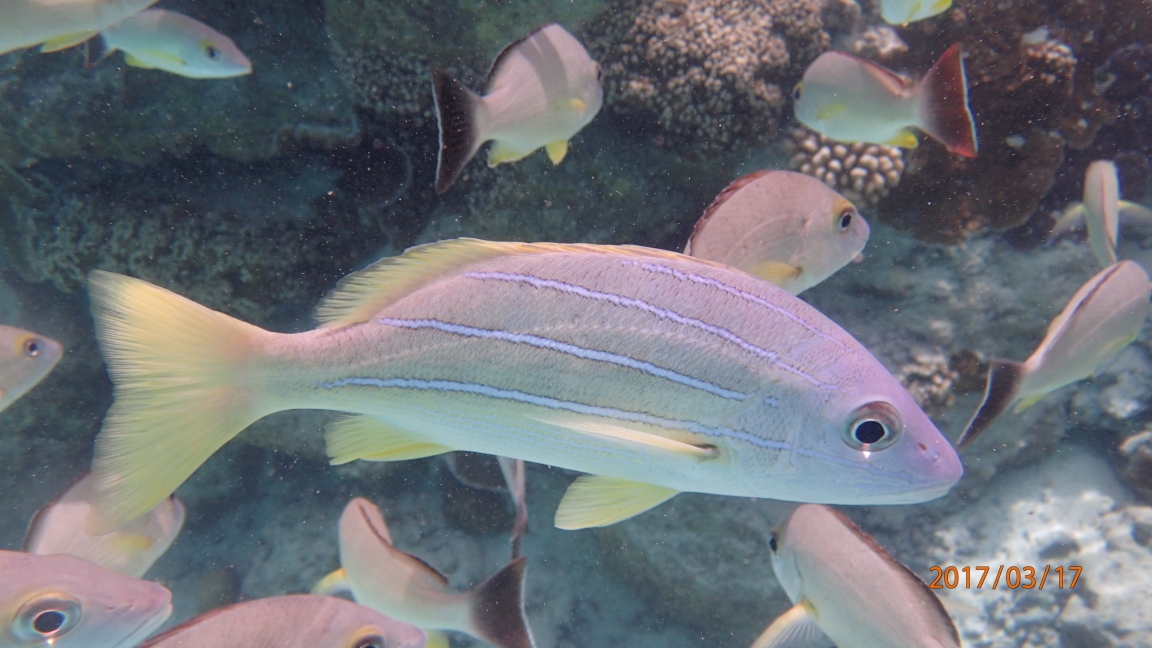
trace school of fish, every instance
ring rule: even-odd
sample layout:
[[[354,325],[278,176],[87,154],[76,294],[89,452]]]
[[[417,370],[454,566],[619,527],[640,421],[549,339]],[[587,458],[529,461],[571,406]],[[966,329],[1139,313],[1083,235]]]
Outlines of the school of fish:
[[[536,647],[525,609],[527,563],[520,544],[528,522],[526,461],[578,471],[554,515],[560,529],[596,528],[644,514],[682,491],[801,502],[771,536],[769,561],[793,608],[770,624],[751,648],[787,648],[834,643],[841,648],[959,648],[959,633],[932,590],[843,514],[827,505],[913,504],[945,496],[964,472],[957,450],[881,363],[847,332],[797,296],[861,257],[872,231],[856,206],[817,178],[766,168],[733,180],[699,217],[682,254],[636,246],[448,240],[416,247],[345,277],[318,306],[316,329],[287,335],[258,328],[139,279],[96,270],[88,282],[96,333],[115,394],[96,444],[92,468],[39,510],[29,524],[21,552],[0,551],[0,647],[416,648],[449,645],[443,631],[463,632],[498,648]],[[407,460],[442,455],[466,482],[460,451],[495,456],[503,483],[478,486],[509,491],[515,509],[508,564],[472,589],[459,589],[417,555],[396,546],[378,505],[360,496],[349,500],[337,527],[338,567],[308,594],[271,597],[212,610],[148,639],[172,613],[170,591],[143,578],[180,534],[187,512],[173,493],[220,447],[265,415],[292,409],[324,409],[346,415],[327,427],[324,438],[331,463]],[[489,167],[516,162],[541,148],[559,165],[576,135],[596,117],[605,101],[600,68],[576,36],[551,22],[508,44],[493,61],[482,96],[435,67],[430,87],[439,127],[435,192],[445,193],[487,141]],[[1075,294],[1027,361],[992,360],[984,398],[956,445],[967,445],[1014,405],[1018,411],[1098,370],[1137,337],[1147,315],[1152,288],[1144,268],[1117,255],[1121,217],[1152,220],[1146,208],[1120,200],[1115,165],[1102,159],[1086,169],[1083,204],[1070,206],[1053,228],[1053,239],[1085,224],[1091,249],[1104,268]],[[917,147],[919,129],[960,157],[975,157],[979,148],[959,43],[917,81],[845,52],[830,50],[811,62],[794,94],[796,118],[834,140]],[[231,39],[190,16],[151,6],[156,0],[7,0],[0,5],[0,53],[39,46],[44,54],[83,44],[96,64],[119,50],[128,66],[205,80],[252,74],[252,64]],[[0,412],[44,380],[64,354],[59,342],[0,323]],[[952,1],[880,0],[881,17],[902,26],[944,13]]]

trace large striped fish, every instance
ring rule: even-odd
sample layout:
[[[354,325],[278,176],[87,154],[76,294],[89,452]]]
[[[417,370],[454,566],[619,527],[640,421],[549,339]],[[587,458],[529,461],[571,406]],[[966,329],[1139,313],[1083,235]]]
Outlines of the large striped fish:
[[[90,284],[97,334],[115,386],[114,400],[96,444],[97,503],[107,526],[118,526],[145,512],[178,487],[217,449],[257,419],[274,412],[302,407],[357,413],[330,428],[325,437],[333,463],[416,458],[454,450],[488,453],[586,472],[566,493],[555,520],[562,529],[606,525],[642,512],[683,491],[841,504],[890,504],[926,501],[945,494],[963,472],[956,453],[902,386],[853,338],[811,307],[778,288],[735,269],[670,252],[627,246],[496,243],[463,239],[421,246],[345,278],[319,307],[320,329],[297,334],[278,334],[256,328],[142,281],[103,272],[92,273]]]

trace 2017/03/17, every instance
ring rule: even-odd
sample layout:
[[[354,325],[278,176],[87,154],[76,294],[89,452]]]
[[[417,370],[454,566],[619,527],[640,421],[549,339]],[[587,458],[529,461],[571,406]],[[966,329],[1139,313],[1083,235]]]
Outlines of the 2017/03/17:
[[[1050,571],[1058,578],[1058,587],[1062,590],[1065,586],[1065,569],[1071,578],[1068,588],[1074,589],[1084,567],[1073,565],[1067,567],[1046,565],[1038,582],[1036,578],[1036,568],[1031,566],[1017,567],[1000,565],[996,572],[991,588],[996,590],[1003,576],[1005,585],[1011,589],[1021,588],[1028,589],[1036,588],[1043,589]],[[930,570],[937,575],[929,585],[929,589],[954,589],[961,586],[960,574],[963,574],[963,589],[972,589],[972,571],[979,572],[979,579],[975,585],[976,590],[982,588],[988,575],[991,571],[990,566],[970,566],[959,568],[952,566],[945,567],[931,566]]]

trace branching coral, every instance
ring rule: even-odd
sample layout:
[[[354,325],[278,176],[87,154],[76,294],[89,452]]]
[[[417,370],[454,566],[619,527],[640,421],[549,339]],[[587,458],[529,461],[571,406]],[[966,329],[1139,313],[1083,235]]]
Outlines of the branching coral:
[[[744,146],[767,143],[775,137],[789,93],[806,65],[829,46],[830,36],[824,29],[821,0],[616,0],[588,30],[591,50],[604,69],[605,104],[617,113],[637,116],[644,126],[651,128],[678,150],[695,155],[712,156]]]

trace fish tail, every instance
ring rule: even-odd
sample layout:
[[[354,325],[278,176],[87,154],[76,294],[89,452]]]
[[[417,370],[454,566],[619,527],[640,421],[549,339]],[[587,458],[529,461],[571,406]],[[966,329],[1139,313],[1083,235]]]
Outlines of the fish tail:
[[[961,45],[957,42],[944,52],[920,83],[919,87],[920,109],[920,127],[931,136],[945,144],[948,149],[962,156],[970,158],[976,157],[978,148],[974,119],[968,105],[968,92]]]
[[[976,412],[955,444],[962,449],[981,433],[1014,402],[1018,399],[1020,383],[1025,374],[1023,363],[1005,359],[996,359],[991,362],[984,399]]]
[[[499,648],[536,648],[524,611],[523,588],[527,558],[521,557],[511,561],[502,569],[472,590],[472,601],[471,620],[475,636]]]
[[[213,453],[251,423],[279,408],[271,407],[259,393],[260,379],[254,370],[260,365],[261,340],[274,335],[146,282],[98,270],[90,274],[89,285],[97,338],[114,385],[114,400],[95,443],[93,468],[97,517],[89,523],[89,533],[107,533],[144,514],[176,490]]]
[[[476,118],[477,109],[482,99],[440,68],[433,70],[433,89],[439,129],[439,150],[435,190],[438,194],[447,191],[476,152],[482,142]]]

